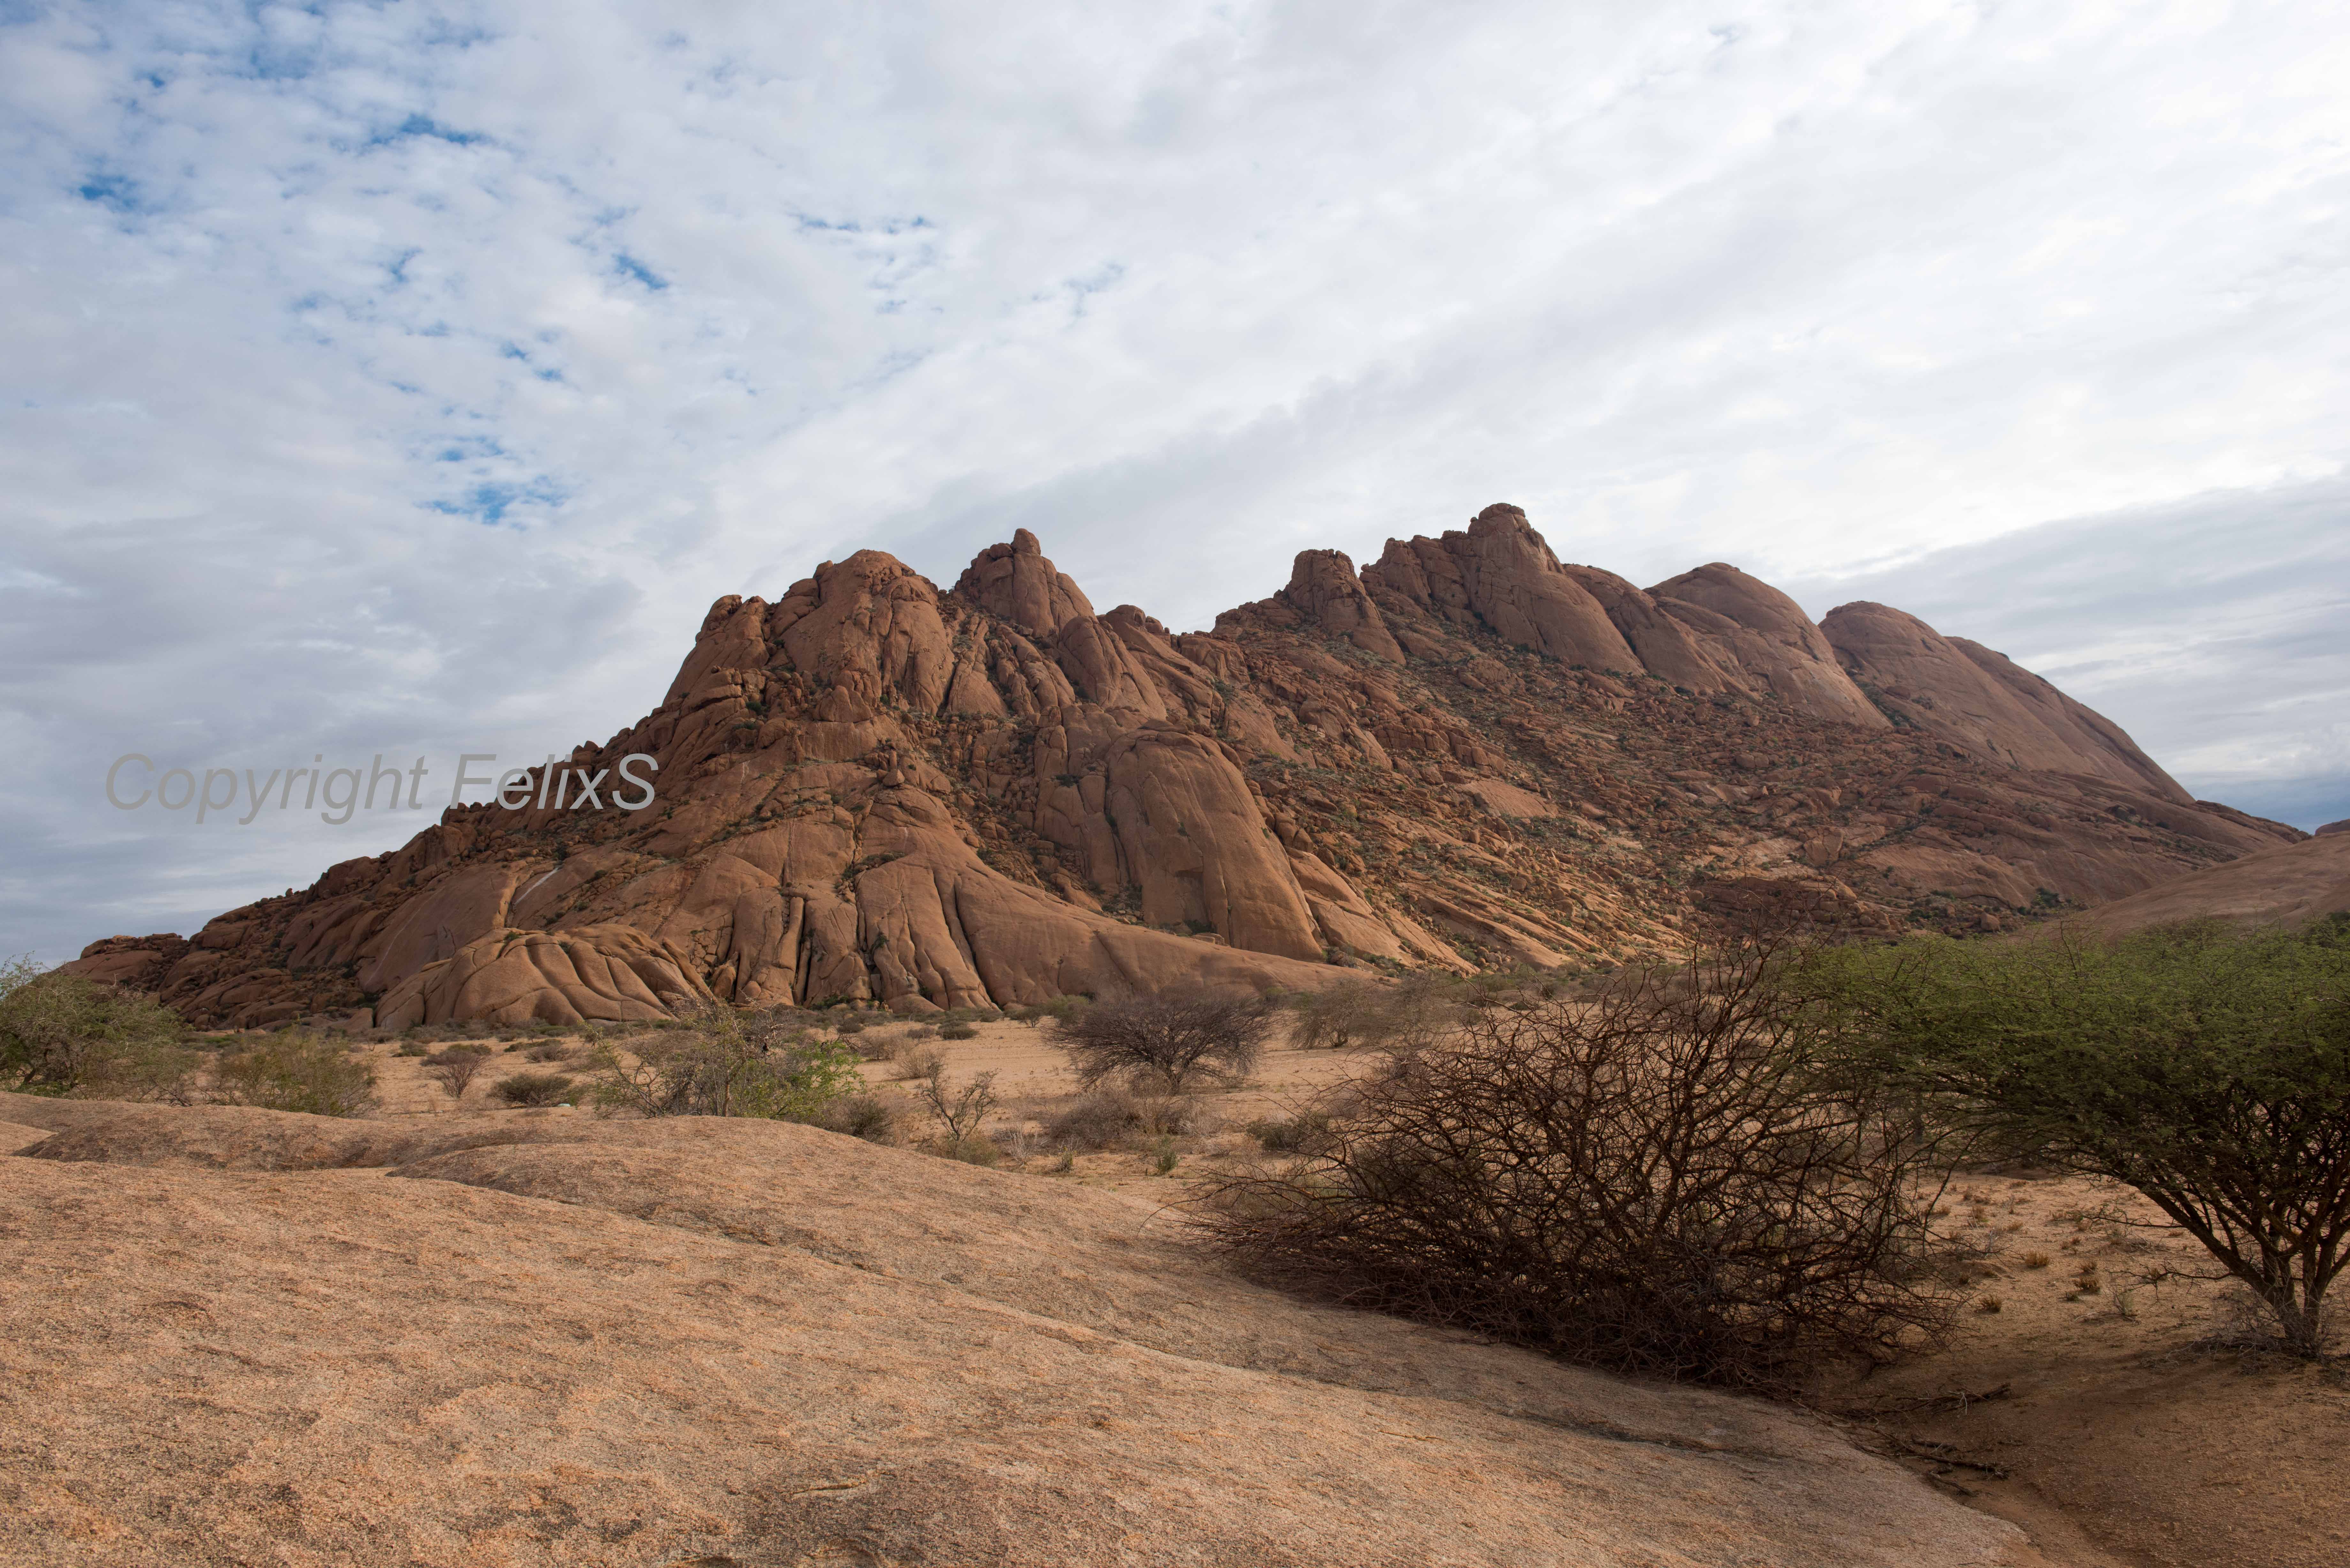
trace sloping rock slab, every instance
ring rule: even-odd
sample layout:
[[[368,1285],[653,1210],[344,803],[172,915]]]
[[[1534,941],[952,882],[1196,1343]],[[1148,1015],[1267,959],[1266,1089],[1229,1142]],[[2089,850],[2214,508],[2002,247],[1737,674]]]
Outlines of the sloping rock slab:
[[[2331,834],[2247,856],[2240,859],[2177,877],[2091,911],[2085,919],[2097,929],[2116,932],[2193,919],[2217,919],[2245,927],[2304,925],[2331,914],[2350,913],[2350,835]]]
[[[292,1128],[265,1112],[204,1111],[215,1144],[228,1121],[258,1119],[248,1150],[274,1139],[390,1157],[443,1145],[396,1169],[262,1171],[97,1163],[107,1132],[152,1158],[157,1112],[79,1116],[80,1158],[0,1158],[0,1560],[25,1564],[1620,1564],[1936,1568],[2037,1562],[2011,1527],[1960,1507],[1809,1421],[1749,1400],[1630,1385],[1412,1325],[1299,1304],[1230,1279],[1183,1248],[1149,1208],[1096,1189],[972,1168],[778,1124],[439,1117],[403,1147]],[[544,1143],[473,1143],[500,1125]]]

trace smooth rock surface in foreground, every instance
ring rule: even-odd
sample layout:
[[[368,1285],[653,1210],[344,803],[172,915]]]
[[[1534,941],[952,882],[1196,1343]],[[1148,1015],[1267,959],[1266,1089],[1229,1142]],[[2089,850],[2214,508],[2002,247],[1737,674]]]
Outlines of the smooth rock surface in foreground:
[[[0,1096],[0,1121],[50,1135],[0,1162],[0,1562],[30,1564],[1203,1564],[1981,1565],[2040,1562],[2012,1528],[1962,1507],[1808,1420],[1750,1400],[1635,1386],[1392,1320],[1305,1306],[1226,1277],[1175,1240],[1166,1216],[1110,1192],[961,1166],[790,1125],[719,1121],[608,1122],[558,1114],[348,1123],[241,1109],[114,1106]]]

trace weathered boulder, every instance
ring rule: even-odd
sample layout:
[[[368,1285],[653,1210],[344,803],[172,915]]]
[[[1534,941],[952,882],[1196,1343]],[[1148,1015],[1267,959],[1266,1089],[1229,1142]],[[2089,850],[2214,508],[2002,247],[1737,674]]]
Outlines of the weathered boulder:
[[[977,606],[1031,637],[1050,639],[1071,620],[1094,617],[1094,607],[1074,581],[1042,556],[1040,544],[1033,533],[1021,527],[1009,544],[991,545],[977,556],[956,582],[954,595]]]
[[[1690,692],[1752,691],[1758,688],[1718,645],[1712,647],[1646,593],[1620,576],[1594,567],[1568,565],[1560,568],[1601,604],[1646,672]]]
[[[1565,663],[1599,669],[1638,669],[1640,663],[1597,599],[1565,571],[1519,507],[1498,503],[1479,512],[1465,533],[1449,532],[1437,540],[1389,541],[1380,561],[1364,572],[1365,582],[1447,622],[1489,631],[1507,644],[1532,649]]]
[[[556,931],[500,930],[468,943],[451,958],[427,964],[390,990],[375,1010],[377,1025],[388,1029],[471,1019],[510,1024],[531,1023],[576,1023],[589,1019],[650,1022],[711,1001],[711,992],[683,957],[631,926],[599,923]]]
[[[1289,585],[1274,596],[1221,613],[1216,621],[1219,631],[1234,632],[1244,627],[1261,627],[1271,629],[1305,629],[1345,641],[1360,649],[1397,663],[1404,662],[1405,654],[1386,625],[1386,621],[1345,554],[1333,550],[1307,550],[1296,555]]]

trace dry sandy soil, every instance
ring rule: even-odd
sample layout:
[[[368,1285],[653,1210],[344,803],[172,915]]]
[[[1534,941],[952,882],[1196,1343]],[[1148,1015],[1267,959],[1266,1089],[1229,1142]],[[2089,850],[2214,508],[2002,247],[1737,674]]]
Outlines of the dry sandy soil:
[[[1963,1335],[1948,1352],[1826,1392],[1826,1402],[1853,1414],[1870,1414],[1944,1485],[2055,1542],[2054,1515],[2062,1514],[2116,1564],[2243,1568],[2325,1568],[2350,1563],[2350,1521],[2340,1502],[2346,1455],[2350,1455],[2350,1382],[2340,1366],[2322,1368],[2227,1344],[2247,1338],[2231,1288],[2199,1282],[2135,1282],[2167,1267],[2208,1272],[2208,1257],[2135,1193],[2088,1180],[1979,1174],[1956,1184],[1950,1221],[1991,1249]]]
[[[366,1121],[1,1097],[0,1212],[0,1559],[9,1563],[1078,1564],[1931,1565],[2350,1564],[2334,1500],[2350,1399],[2332,1376],[2194,1345],[2215,1326],[2210,1287],[2121,1288],[2159,1252],[2085,1212],[2106,1199],[2079,1182],[1981,1177],[1960,1185],[1950,1219],[1992,1245],[1978,1293],[2001,1299],[1949,1353],[1820,1394],[1821,1416],[1693,1391],[1633,1385],[1434,1330],[1295,1303],[1230,1278],[1179,1241],[1167,1205],[1255,1144],[1240,1127],[1357,1068],[1358,1056],[1274,1052],[1249,1089],[1214,1096],[1170,1178],[1142,1150],[1082,1154],[1065,1175],[1037,1133],[1075,1087],[1044,1033],[1007,1023],[941,1048],[954,1077],[995,1071],[1010,1157],[993,1171],[775,1123],[608,1120],[571,1110],[487,1111],[498,1077],[549,1065],[502,1052],[460,1105],[380,1043],[383,1113]],[[886,1098],[895,1068],[867,1069]]]

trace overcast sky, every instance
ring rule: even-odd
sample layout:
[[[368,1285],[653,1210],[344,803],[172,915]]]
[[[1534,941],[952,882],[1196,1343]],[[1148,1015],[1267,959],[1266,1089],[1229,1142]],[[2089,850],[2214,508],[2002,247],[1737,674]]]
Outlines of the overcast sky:
[[[61,960],[97,936],[174,929],[406,839],[430,815],[209,820],[108,806],[100,784],[116,755],[242,770],[427,755],[439,785],[464,751],[523,761],[621,729],[655,703],[712,597],[781,591],[821,559],[876,545],[947,584],[977,549],[1026,524],[1094,597],[1192,627],[1284,581],[1291,553],[1454,527],[1494,499],[1524,504],[1561,554],[1647,582],[1718,558],[1786,585],[1812,610],[1878,597],[2006,650],[2111,714],[2194,789],[2307,825],[2350,814],[2350,21],[2329,5],[1899,4],[1024,4],[60,5],[0,0],[0,949]]]

